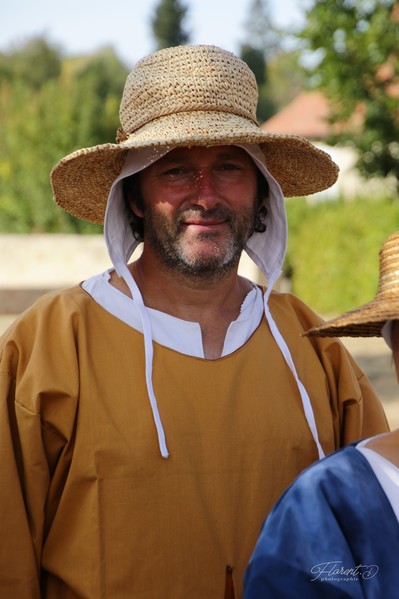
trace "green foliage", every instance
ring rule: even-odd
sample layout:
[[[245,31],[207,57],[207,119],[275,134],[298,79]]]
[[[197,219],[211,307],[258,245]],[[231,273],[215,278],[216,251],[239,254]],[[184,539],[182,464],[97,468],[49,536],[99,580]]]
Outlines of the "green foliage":
[[[115,140],[115,132],[118,126],[118,108],[127,70],[110,49],[102,51],[93,56],[80,59],[63,59],[60,54],[58,72],[52,67],[55,63],[53,51],[44,52],[41,39],[42,57],[49,56],[49,65],[41,64],[34,76],[21,78],[18,64],[30,64],[32,42],[25,47],[26,57],[22,48],[8,56],[1,56],[0,81],[0,134],[2,142],[0,146],[0,232],[100,232],[101,228],[73,217],[56,206],[53,200],[49,179],[50,170],[59,159],[77,149]]]
[[[266,81],[266,65],[263,50],[259,50],[248,44],[244,44],[241,48],[240,55],[241,59],[246,62],[253,72],[255,76],[258,86],[262,86]]]
[[[271,57],[275,55],[279,47],[280,39],[276,29],[272,24],[270,17],[270,13],[269,0],[254,0],[249,8],[247,20],[244,27],[245,41],[240,48],[240,58],[249,65],[255,76],[259,91],[259,96],[257,110],[257,119],[260,124],[276,112],[276,106],[270,88],[268,76],[268,62]]]
[[[151,23],[158,50],[170,47],[182,45],[186,44],[189,40],[189,33],[184,29],[183,25],[188,8],[178,0],[160,0],[155,10]]]
[[[399,44],[399,6],[396,0],[315,0],[307,15],[306,25],[301,33],[301,37],[318,60],[313,60],[308,70],[314,86],[321,88],[331,101],[334,108],[333,122],[347,122],[346,133],[334,136],[333,141],[352,143],[359,151],[358,169],[366,176],[386,176],[392,173],[399,181]],[[362,116],[363,123],[360,128],[352,118],[356,112]]]
[[[267,73],[267,65],[265,61],[263,51],[256,49],[249,45],[243,45],[241,48],[240,56],[243,61],[246,62],[253,72],[255,76],[258,86],[259,94],[257,110],[257,120],[261,123],[274,114],[276,110],[276,106],[272,100],[268,84]]]
[[[275,54],[268,62],[268,88],[269,94],[275,106],[281,108],[289,104],[301,91],[307,87],[307,76],[299,62],[301,54],[299,50],[282,50]]]
[[[61,70],[61,51],[57,46],[49,44],[43,36],[29,40],[25,45],[18,47],[9,55],[4,54],[0,54],[0,77],[1,81],[23,82],[33,89],[38,90],[44,82],[59,77]]]
[[[291,279],[292,291],[317,311],[326,315],[333,315],[356,307],[373,299],[377,290],[378,276],[378,252],[384,240],[392,233],[399,229],[399,200],[361,198],[351,201],[333,201],[310,203],[304,198],[286,199],[289,227],[289,240],[284,273]]]

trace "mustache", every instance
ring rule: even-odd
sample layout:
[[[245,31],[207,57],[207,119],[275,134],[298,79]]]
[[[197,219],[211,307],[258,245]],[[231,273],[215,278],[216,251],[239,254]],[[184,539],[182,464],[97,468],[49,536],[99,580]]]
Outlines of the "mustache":
[[[234,213],[227,207],[221,206],[216,206],[211,209],[207,209],[201,206],[195,206],[190,208],[182,210],[178,215],[177,219],[178,225],[183,224],[191,219],[198,217],[201,217],[201,219],[206,220],[216,219],[221,220],[228,222],[233,222],[235,217]]]

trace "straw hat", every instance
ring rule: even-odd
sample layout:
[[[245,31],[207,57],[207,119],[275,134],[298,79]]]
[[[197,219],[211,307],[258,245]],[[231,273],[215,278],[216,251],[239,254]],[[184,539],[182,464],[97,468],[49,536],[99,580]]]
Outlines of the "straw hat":
[[[310,329],[304,334],[311,336],[350,336],[355,337],[382,336],[382,327],[387,321],[399,319],[399,231],[389,236],[382,246],[379,253],[379,281],[377,295],[373,300],[356,309],[345,313],[339,317],[331,320],[322,325]]]
[[[274,135],[261,130],[256,121],[258,90],[254,75],[247,65],[233,54],[214,46],[182,46],[161,50],[140,60],[127,78],[120,107],[121,128],[117,132],[117,144],[109,143],[76,151],[61,160],[53,169],[50,176],[55,199],[58,204],[73,215],[97,223],[103,223],[106,204],[111,185],[122,169],[129,151],[152,147],[198,146],[244,144],[260,144],[268,169],[278,182],[286,196],[308,195],[329,187],[337,180],[338,168],[328,154],[318,149],[305,139],[297,136]]]

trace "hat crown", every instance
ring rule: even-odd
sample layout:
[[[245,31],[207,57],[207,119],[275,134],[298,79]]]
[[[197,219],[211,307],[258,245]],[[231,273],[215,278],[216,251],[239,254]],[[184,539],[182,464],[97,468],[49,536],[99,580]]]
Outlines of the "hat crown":
[[[171,47],[158,51],[140,60],[127,78],[120,107],[120,120],[124,132],[129,135],[143,126],[160,117],[178,113],[191,113],[196,111],[232,113],[257,123],[256,112],[258,97],[258,90],[255,76],[246,63],[231,53],[215,46],[200,45]]]

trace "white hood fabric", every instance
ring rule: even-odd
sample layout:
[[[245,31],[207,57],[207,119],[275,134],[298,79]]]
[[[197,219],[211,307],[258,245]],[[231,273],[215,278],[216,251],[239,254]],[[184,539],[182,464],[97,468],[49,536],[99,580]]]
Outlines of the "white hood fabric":
[[[164,431],[157,404],[152,382],[153,354],[153,344],[150,321],[139,289],[127,266],[129,259],[139,243],[134,237],[127,218],[123,195],[123,179],[143,170],[173,149],[172,147],[161,147],[129,152],[123,169],[112,185],[107,203],[104,225],[104,235],[109,255],[116,272],[127,284],[141,316],[144,337],[146,364],[146,382],[161,453],[164,458],[169,457]],[[290,352],[269,310],[268,299],[274,285],[281,273],[287,245],[287,220],[283,194],[278,183],[267,170],[262,152],[258,145],[240,145],[250,156],[267,181],[269,188],[269,194],[265,201],[268,215],[266,232],[260,233],[255,232],[247,242],[245,250],[268,280],[268,285],[264,298],[265,315],[274,338],[297,383],[307,421],[318,450],[319,458],[323,457],[324,453],[319,441],[313,410],[306,390],[299,378]]]

